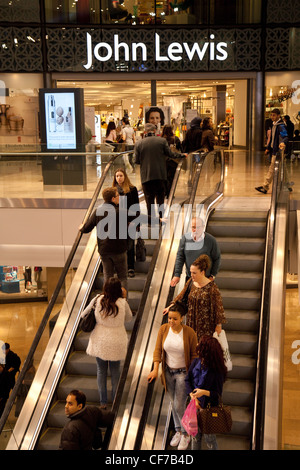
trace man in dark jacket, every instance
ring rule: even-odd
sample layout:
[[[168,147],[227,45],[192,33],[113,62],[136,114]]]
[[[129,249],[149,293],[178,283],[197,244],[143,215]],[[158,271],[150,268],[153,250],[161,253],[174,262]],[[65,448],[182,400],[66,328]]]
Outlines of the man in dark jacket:
[[[174,158],[183,158],[185,155],[172,152],[166,139],[155,135],[156,128],[154,124],[146,123],[145,126],[145,138],[139,141],[135,145],[135,163],[140,164],[140,176],[145,198],[149,218],[151,215],[151,210],[156,200],[157,204],[161,209],[163,205],[166,192],[167,172],[167,168],[166,161],[167,157]],[[162,217],[162,208],[159,212],[161,219]]]
[[[204,231],[204,221],[200,218],[192,218],[191,232],[184,234],[181,238],[177,252],[173,276],[170,286],[174,287],[180,280],[180,278],[184,265],[186,269],[186,283],[190,276],[190,268],[192,263],[202,254],[207,254],[211,261],[211,265],[209,269],[206,273],[207,277],[213,280],[216,276],[219,270],[221,261],[221,252],[218,243],[214,237]]]
[[[280,116],[280,110],[276,108],[270,114],[270,118],[272,119],[273,123],[271,131],[271,136],[270,141],[267,148],[265,152],[266,154],[271,153],[271,163],[263,185],[255,188],[258,191],[264,194],[268,192],[271,183],[272,183],[274,171],[275,162],[277,153],[281,150],[285,149],[288,142],[288,135],[286,127],[283,121]]]
[[[5,354],[5,364],[4,368],[8,375],[9,387],[11,389],[14,387],[15,383],[15,377],[17,373],[20,369],[21,361],[19,356],[14,352],[10,349],[10,344],[6,343],[5,343],[3,347]]]
[[[190,129],[187,131],[186,136],[182,143],[183,150],[188,153],[190,152],[197,151],[201,149],[202,134],[201,125],[202,119],[198,117],[194,117],[196,118],[193,118],[190,125]]]
[[[102,193],[104,203],[94,210],[90,217],[79,229],[83,233],[90,233],[94,227],[97,227],[97,235],[98,251],[103,263],[103,268],[104,282],[109,278],[114,276],[115,270],[123,287],[127,290],[127,218],[120,224],[119,203],[119,194],[116,188],[105,188]]]
[[[131,221],[132,224],[147,223],[159,224],[159,219],[154,217],[150,217],[139,212],[139,205],[134,205],[129,208],[119,208],[119,194],[116,187],[110,187],[103,190],[102,194],[104,201],[91,215],[87,221],[79,226],[79,230],[83,233],[90,233],[94,227],[97,227],[97,234],[98,252],[102,259],[104,282],[109,278],[114,276],[115,270],[123,288],[127,289],[127,277],[128,273],[127,264],[127,239],[130,232],[135,234],[135,230],[131,230],[128,225]]]
[[[101,431],[99,428],[108,427],[112,425],[114,416],[112,412],[105,411],[96,406],[85,406],[86,402],[86,397],[84,393],[78,390],[72,390],[66,398],[65,413],[69,420],[62,431],[59,449],[62,450],[89,450],[101,448],[102,443]]]

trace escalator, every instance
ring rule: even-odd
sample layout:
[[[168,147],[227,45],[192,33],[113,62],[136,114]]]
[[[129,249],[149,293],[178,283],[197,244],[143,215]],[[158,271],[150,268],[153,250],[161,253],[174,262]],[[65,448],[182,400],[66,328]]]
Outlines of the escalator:
[[[222,295],[227,322],[224,326],[227,335],[234,368],[229,373],[223,389],[223,402],[231,406],[233,421],[231,433],[217,437],[220,450],[247,450],[278,449],[280,422],[280,389],[282,352],[282,326],[284,322],[285,258],[289,192],[284,181],[284,170],[283,159],[277,157],[271,201],[268,210],[258,210],[255,201],[252,210],[241,211],[236,207],[229,211],[222,193],[222,184],[213,196],[202,201],[205,216],[207,231],[216,237],[221,247],[222,259],[221,268],[216,279]],[[178,286],[177,292],[171,292],[167,285],[171,278],[174,266],[174,258],[170,257],[170,262],[167,267],[162,290],[151,333],[147,339],[148,347],[144,357],[143,368],[140,372],[140,388],[136,393],[138,398],[136,409],[132,414],[132,422],[128,426],[128,437],[123,449],[146,450],[174,450],[169,444],[172,433],[171,404],[159,381],[146,385],[146,376],[152,368],[152,357],[158,330],[162,322],[162,310],[182,288],[184,283]],[[142,417],[137,424],[137,414]]]
[[[280,205],[284,214],[286,205],[283,187],[280,162],[277,163],[270,211],[257,214],[244,213],[245,219],[241,224],[240,211],[222,211],[223,191],[224,159],[222,154],[210,154],[194,167],[191,178],[183,173],[178,165],[171,199],[175,209],[172,214],[172,226],[167,237],[161,230],[157,243],[148,245],[149,263],[147,267],[147,277],[139,280],[143,286],[134,323],[127,326],[130,337],[128,351],[113,408],[115,419],[113,428],[105,434],[105,448],[112,450],[159,450],[168,449],[171,426],[171,410],[169,401],[162,389],[160,380],[148,385],[147,376],[152,366],[152,357],[158,330],[162,322],[162,311],[176,293],[169,286],[172,275],[180,237],[176,237],[176,229],[183,220],[188,225],[192,217],[200,212],[206,221],[208,231],[216,237],[221,245],[223,263],[217,279],[223,298],[228,321],[225,326],[233,361],[233,368],[224,387],[224,402],[232,405],[233,423],[232,433],[217,440],[221,449],[264,449],[264,434],[268,424],[267,412],[270,401],[268,394],[270,382],[266,372],[271,355],[268,340],[270,327],[272,322],[270,318],[271,298],[274,294],[272,273],[274,253],[279,250],[276,219]],[[68,381],[70,377],[84,381],[76,383],[82,388],[90,383],[91,394],[88,399],[89,403],[99,402],[96,391],[95,366],[84,353],[88,339],[78,330],[80,312],[97,290],[96,276],[100,268],[95,236],[92,232],[80,261],[70,290],[57,321],[35,381],[31,388],[7,449],[56,448],[64,417],[61,408],[71,385]],[[79,378],[74,375],[74,370],[80,370]],[[191,195],[186,200],[187,188]],[[184,203],[189,203],[187,212]],[[182,288],[182,281],[177,290]]]
[[[6,450],[53,449],[58,448],[62,427],[66,421],[64,410],[65,398],[71,389],[79,388],[86,393],[88,404],[99,404],[96,375],[96,360],[85,354],[88,338],[79,328],[80,315],[91,298],[101,290],[98,273],[101,268],[101,262],[98,255],[96,234],[94,230],[89,236],[78,234],[68,259],[55,293],[49,304],[39,331],[32,346],[29,356],[25,361],[24,368],[33,356],[38,338],[45,327],[68,271],[75,259],[79,259],[71,286],[60,309],[60,313],[55,319],[52,333],[13,433]],[[118,389],[116,398],[113,404],[113,411],[119,410],[127,385],[128,377],[130,381],[129,365],[134,353],[137,334],[142,325],[146,299],[151,295],[153,288],[153,278],[157,279],[168,256],[168,251],[160,232],[157,240],[146,240],[147,258],[144,263],[136,263],[136,276],[128,281],[129,288],[128,292],[131,309],[136,313],[132,322],[126,325],[129,338],[129,347]],[[167,213],[171,204],[180,205],[189,200],[187,195],[193,185],[193,174],[189,172],[181,172],[182,161],[177,168],[166,209]],[[98,195],[105,185],[105,178],[110,167],[118,156],[111,158],[102,176],[84,220],[86,220],[95,207],[99,205]],[[12,403],[14,396],[12,392],[8,405]],[[196,166],[200,168],[204,159]],[[19,377],[21,384],[22,370]],[[80,245],[81,239],[86,241]]]

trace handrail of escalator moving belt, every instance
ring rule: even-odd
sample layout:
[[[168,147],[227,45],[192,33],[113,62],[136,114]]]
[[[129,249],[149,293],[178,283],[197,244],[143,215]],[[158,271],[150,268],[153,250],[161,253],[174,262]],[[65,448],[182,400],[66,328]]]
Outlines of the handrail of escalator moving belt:
[[[252,436],[252,450],[263,450],[264,428],[264,421],[266,394],[267,373],[266,369],[268,352],[271,290],[272,276],[272,264],[274,249],[274,245],[276,222],[276,212],[279,195],[282,189],[284,174],[283,162],[284,156],[282,151],[276,158],[275,162],[271,202],[268,216],[263,277],[262,296],[259,331],[257,368],[256,377],[254,406]]]
[[[78,233],[71,249],[55,289],[52,295],[31,346],[22,368],[19,374],[14,387],[11,392],[0,420],[0,435],[6,422],[26,373],[29,367],[41,337],[46,327],[52,311],[70,266],[74,257],[82,236],[81,232]],[[89,207],[86,212],[83,223],[87,220],[93,209],[96,202],[110,167],[115,160],[121,155],[130,153],[130,151],[116,153],[116,154],[111,157],[104,170],[99,180],[93,196],[90,203]]]
[[[139,421],[139,428],[137,433],[135,442],[134,449],[140,448],[142,438],[147,417],[149,412],[149,408],[151,400],[152,391],[155,384],[149,384],[147,387],[147,391],[146,400],[144,401],[144,405],[143,409],[142,414]],[[194,182],[189,201],[190,203],[195,200],[196,191],[201,171],[206,155],[202,155],[202,157],[196,168]],[[189,214],[191,218],[192,214]],[[222,156],[223,158],[223,153]],[[137,391],[137,386],[136,389]],[[128,430],[128,425],[127,428]]]
[[[156,243],[150,264],[146,280],[138,310],[136,316],[132,332],[131,333],[123,368],[115,398],[112,410],[115,414],[114,421],[115,422],[120,405],[125,384],[131,360],[142,318],[144,311],[144,309],[156,264],[158,257],[162,239],[162,231],[160,227],[158,239]],[[166,216],[167,216],[174,197],[182,166],[184,160],[180,160],[177,166],[175,175],[171,186],[170,193],[165,211]],[[110,441],[114,425],[113,423],[112,427],[106,431],[103,445],[103,449],[107,449]]]

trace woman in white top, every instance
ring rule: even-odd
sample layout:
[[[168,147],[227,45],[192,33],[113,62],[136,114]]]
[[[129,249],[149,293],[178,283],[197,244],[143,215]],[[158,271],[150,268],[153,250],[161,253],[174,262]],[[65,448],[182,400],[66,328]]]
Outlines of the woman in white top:
[[[88,346],[86,351],[88,355],[96,357],[97,367],[97,380],[100,397],[100,407],[106,409],[108,399],[107,394],[107,371],[109,366],[111,374],[112,390],[112,401],[114,399],[120,375],[120,363],[126,356],[128,341],[127,334],[124,323],[132,320],[132,313],[129,305],[126,299],[126,291],[122,288],[119,279],[112,277],[107,280],[104,285],[103,294],[97,298],[95,310],[96,326],[90,335]],[[94,298],[82,314],[82,318],[94,302]]]
[[[162,382],[170,397],[172,404],[172,412],[175,429],[175,434],[169,444],[174,447],[178,445],[178,450],[186,450],[189,444],[190,439],[182,425],[181,420],[185,411],[187,395],[185,388],[185,378],[191,363],[197,356],[196,350],[197,342],[197,337],[195,331],[191,328],[183,324],[183,319],[186,312],[184,305],[180,302],[176,302],[170,308],[168,312],[168,324],[164,324],[160,327],[153,356],[154,367],[148,376],[148,381],[150,382],[158,377],[159,364],[162,363]]]

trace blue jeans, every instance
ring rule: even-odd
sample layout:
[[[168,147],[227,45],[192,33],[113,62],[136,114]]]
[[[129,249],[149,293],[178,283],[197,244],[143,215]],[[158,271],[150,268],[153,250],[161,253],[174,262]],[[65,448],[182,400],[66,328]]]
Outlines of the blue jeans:
[[[109,365],[111,375],[112,393],[112,402],[114,399],[117,388],[120,376],[120,361],[105,361],[100,358],[96,357],[97,367],[97,381],[100,398],[100,405],[106,405],[108,400],[107,399],[107,375],[108,367]]]
[[[216,435],[212,434],[203,434],[206,443],[208,448],[211,450],[218,450],[218,446],[216,438]],[[201,450],[202,434],[201,434],[198,429],[198,434],[194,437],[192,438],[191,445],[191,450]]]
[[[181,423],[182,418],[186,408],[186,402],[187,396],[185,388],[186,369],[171,369],[166,366],[165,373],[166,383],[167,389],[172,405],[172,414],[174,422],[175,430],[177,432],[181,432],[186,435],[187,434]]]

